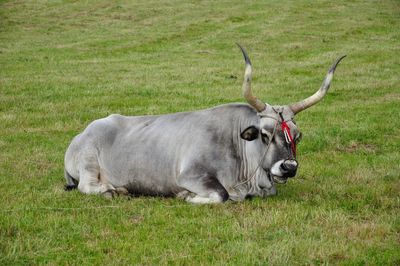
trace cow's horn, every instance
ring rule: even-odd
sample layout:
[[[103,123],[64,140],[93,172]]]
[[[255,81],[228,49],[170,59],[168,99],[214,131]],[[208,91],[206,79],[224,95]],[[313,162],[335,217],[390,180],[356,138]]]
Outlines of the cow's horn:
[[[343,55],[335,61],[335,62],[331,67],[328,72],[319,90],[311,96],[299,102],[289,105],[290,109],[292,110],[294,114],[298,113],[308,108],[322,100],[322,99],[326,94],[329,88],[336,68],[339,63],[346,55]]]
[[[244,97],[250,105],[254,107],[258,112],[261,112],[265,110],[266,106],[266,104],[261,101],[254,96],[251,91],[251,86],[252,68],[250,60],[246,52],[242,46],[237,43],[243,54],[245,61],[245,72],[243,86],[242,88]]]

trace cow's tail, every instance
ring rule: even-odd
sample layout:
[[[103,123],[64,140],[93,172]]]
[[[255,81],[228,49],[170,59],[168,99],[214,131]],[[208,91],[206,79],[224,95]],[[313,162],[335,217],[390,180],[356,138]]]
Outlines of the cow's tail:
[[[64,186],[64,190],[67,191],[69,191],[77,188],[77,181],[66,171],[68,170],[64,170],[64,176],[66,180],[67,184]]]

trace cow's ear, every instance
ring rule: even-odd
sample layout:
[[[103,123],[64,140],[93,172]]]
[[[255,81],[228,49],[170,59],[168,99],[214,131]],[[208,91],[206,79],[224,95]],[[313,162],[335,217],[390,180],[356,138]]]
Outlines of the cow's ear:
[[[242,139],[249,141],[252,141],[258,138],[259,133],[259,129],[258,128],[254,126],[249,126],[251,127],[246,128],[240,135]]]

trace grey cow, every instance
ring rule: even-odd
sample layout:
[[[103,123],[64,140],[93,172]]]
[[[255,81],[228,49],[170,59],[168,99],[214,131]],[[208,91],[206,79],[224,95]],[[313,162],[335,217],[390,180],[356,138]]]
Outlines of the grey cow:
[[[284,106],[272,106],[260,101],[251,92],[251,81],[252,69],[250,60],[244,49],[240,45],[246,63],[243,87],[244,97],[249,104],[227,104],[200,111],[151,116],[125,116],[114,114],[93,122],[80,134],[73,139],[65,154],[65,176],[67,183],[66,190],[77,188],[83,193],[111,196],[117,193],[141,195],[177,196],[193,203],[219,203],[229,199],[237,201],[253,196],[264,197],[277,194],[274,183],[285,183],[288,178],[295,176],[298,165],[296,158],[296,145],[300,138],[300,133],[296,126],[294,119],[295,114],[319,102],[328,91],[336,66],[345,56],[340,57],[330,68],[320,89],[313,95],[300,102]]]

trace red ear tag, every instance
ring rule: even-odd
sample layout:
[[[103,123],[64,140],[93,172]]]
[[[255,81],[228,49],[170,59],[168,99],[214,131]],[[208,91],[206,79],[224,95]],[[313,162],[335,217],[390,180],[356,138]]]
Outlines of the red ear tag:
[[[290,128],[289,127],[285,121],[284,120],[281,124],[281,127],[282,131],[284,134],[286,142],[291,145],[291,149],[294,157],[296,156],[296,147],[290,132]]]

